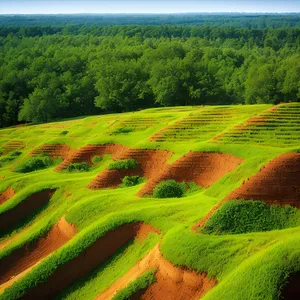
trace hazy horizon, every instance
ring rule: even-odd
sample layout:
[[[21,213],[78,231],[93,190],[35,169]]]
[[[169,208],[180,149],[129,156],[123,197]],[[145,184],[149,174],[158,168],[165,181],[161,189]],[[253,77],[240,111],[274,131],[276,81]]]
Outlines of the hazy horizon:
[[[109,1],[105,0],[90,0],[86,1],[78,0],[63,0],[59,1],[35,0],[1,0],[0,5],[0,14],[80,14],[169,14],[192,13],[296,13],[300,12],[300,1],[296,0],[270,0],[260,1],[256,0],[252,1],[246,0],[231,0],[225,1],[213,0],[209,1],[191,0],[184,1],[178,0],[156,0],[152,1],[146,0],[122,0],[113,0]]]

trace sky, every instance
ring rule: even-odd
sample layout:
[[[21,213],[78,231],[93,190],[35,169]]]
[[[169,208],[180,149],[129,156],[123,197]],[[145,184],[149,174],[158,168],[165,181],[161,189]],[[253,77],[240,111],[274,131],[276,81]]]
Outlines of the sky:
[[[300,0],[222,0],[224,1],[216,0],[147,0],[59,0],[0,0],[0,14],[55,14],[64,13],[68,14],[77,13],[174,13],[197,12],[268,12],[272,13],[281,12],[300,12]]]

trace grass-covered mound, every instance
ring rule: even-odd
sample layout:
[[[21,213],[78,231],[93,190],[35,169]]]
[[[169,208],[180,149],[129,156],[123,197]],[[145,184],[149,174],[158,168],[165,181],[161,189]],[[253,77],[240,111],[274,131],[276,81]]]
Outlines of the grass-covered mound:
[[[269,205],[261,201],[237,200],[233,200],[224,203],[212,216],[206,223],[201,233],[210,234],[240,234],[252,232],[258,232],[274,230],[278,230],[290,227],[295,227],[300,225],[300,211],[293,207],[289,206],[282,207],[278,205]]]
[[[58,159],[54,159],[50,157],[46,156],[42,156],[40,157],[32,157],[24,159],[23,161],[14,168],[14,172],[25,173],[27,173],[39,170],[48,168],[58,163],[62,160]]]
[[[112,162],[108,167],[109,170],[113,170],[134,169],[138,164],[136,160],[134,159],[124,159],[120,160],[117,160]]]
[[[156,281],[155,272],[155,270],[149,270],[143,274],[134,281],[133,281],[125,288],[119,291],[113,296],[112,300],[126,300],[131,299],[132,296],[139,291],[147,288],[148,286]]]
[[[184,183],[179,183],[174,180],[164,180],[159,183],[155,188],[153,192],[153,197],[158,198],[180,198],[191,194],[200,190],[201,188],[194,183],[188,183],[182,182]]]

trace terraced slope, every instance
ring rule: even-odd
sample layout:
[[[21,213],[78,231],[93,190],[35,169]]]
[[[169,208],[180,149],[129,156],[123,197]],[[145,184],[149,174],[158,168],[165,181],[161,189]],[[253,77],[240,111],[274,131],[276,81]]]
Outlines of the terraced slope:
[[[300,179],[300,140],[299,119],[300,105],[296,103],[273,105],[156,108],[132,113],[98,116],[38,125],[30,125],[0,130],[0,299],[119,299],[224,300],[299,299],[300,249]],[[184,194],[179,198],[155,198],[153,192],[161,182],[174,179]]]
[[[219,140],[225,143],[229,143],[233,144],[238,143],[256,144],[277,147],[290,147],[299,145],[300,117],[300,104],[296,103],[292,103],[290,104],[281,104],[254,117],[249,119],[246,123],[234,128],[220,137]]]

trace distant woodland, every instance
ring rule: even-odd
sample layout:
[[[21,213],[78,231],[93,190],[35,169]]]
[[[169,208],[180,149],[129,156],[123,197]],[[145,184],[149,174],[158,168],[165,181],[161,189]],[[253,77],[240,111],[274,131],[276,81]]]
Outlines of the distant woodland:
[[[193,19],[192,25],[187,25],[190,15],[184,16],[188,19],[176,20],[177,25],[155,25],[162,23],[161,16],[151,17],[152,21],[136,16],[141,22],[129,18],[128,23],[135,21],[136,25],[125,25],[126,21],[118,20],[114,22],[121,25],[110,26],[111,20],[103,25],[103,18],[93,22],[85,16],[80,16],[89,21],[63,19],[60,15],[56,17],[70,25],[56,23],[49,17],[19,17],[0,16],[0,127],[10,126],[23,122],[46,122],[55,119],[110,112],[123,112],[158,106],[275,103],[300,100],[300,15],[238,16],[204,16]],[[143,25],[148,22],[154,25]]]

